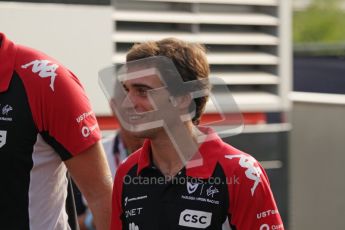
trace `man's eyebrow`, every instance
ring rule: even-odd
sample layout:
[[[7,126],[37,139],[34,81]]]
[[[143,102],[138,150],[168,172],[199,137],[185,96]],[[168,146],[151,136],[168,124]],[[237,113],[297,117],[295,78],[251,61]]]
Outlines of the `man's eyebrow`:
[[[145,84],[138,83],[134,83],[133,85],[132,83],[132,87],[139,88],[154,89],[152,87]]]

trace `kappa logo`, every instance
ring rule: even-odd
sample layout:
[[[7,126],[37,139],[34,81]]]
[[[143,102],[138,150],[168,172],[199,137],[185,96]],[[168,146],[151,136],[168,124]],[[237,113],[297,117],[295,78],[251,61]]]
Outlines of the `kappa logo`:
[[[0,130],[0,148],[4,146],[6,144],[7,136],[7,131],[3,130]]]
[[[55,64],[48,65],[52,62],[48,60],[35,60],[31,62],[21,66],[24,69],[29,68],[27,67],[32,66],[32,72],[35,73],[40,73],[38,74],[41,78],[45,78],[50,77],[51,79],[50,83],[50,87],[54,92],[54,85],[55,79],[57,75],[55,72],[58,69],[59,65]]]
[[[192,184],[194,183],[188,182],[187,183],[187,190],[189,194],[190,194],[194,193],[197,189],[199,185],[198,183]]]
[[[256,161],[253,157],[244,155],[226,155],[225,157],[229,159],[240,158],[239,162],[240,166],[247,169],[245,172],[246,177],[249,179],[254,181],[254,184],[252,188],[251,189],[251,193],[253,197],[256,188],[260,182],[260,176],[262,173],[262,171],[260,167],[253,165],[257,162]]]

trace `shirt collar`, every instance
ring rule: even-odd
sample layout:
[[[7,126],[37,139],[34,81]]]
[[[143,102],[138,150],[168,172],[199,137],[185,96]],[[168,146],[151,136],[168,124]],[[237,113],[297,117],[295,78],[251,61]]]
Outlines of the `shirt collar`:
[[[224,150],[225,143],[221,139],[212,129],[208,128],[202,128],[202,132],[207,133],[207,137],[206,139],[199,148],[199,152],[203,159],[202,165],[193,167],[186,168],[186,175],[192,177],[197,178],[206,179],[212,176],[214,170],[219,158]],[[139,150],[139,158],[138,162],[137,175],[139,175],[143,169],[152,166],[151,151],[151,144],[150,140],[145,140],[142,149]]]
[[[151,144],[150,140],[146,139],[142,147],[139,151],[139,158],[138,162],[137,175],[139,175],[143,169],[148,167],[150,166],[152,161],[151,160],[150,154],[151,150]]]
[[[7,90],[14,71],[16,53],[17,49],[15,45],[12,41],[8,40],[6,36],[2,33],[0,33],[0,92],[3,92]]]

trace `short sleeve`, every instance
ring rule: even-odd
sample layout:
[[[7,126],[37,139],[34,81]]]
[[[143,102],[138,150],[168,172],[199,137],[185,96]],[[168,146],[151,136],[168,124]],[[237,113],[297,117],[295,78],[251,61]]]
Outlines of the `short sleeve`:
[[[19,73],[24,84],[26,90],[33,119],[39,132],[47,143],[53,147],[63,160],[68,159],[82,152],[97,142],[101,137],[100,132],[96,118],[89,101],[81,84],[77,77],[69,70],[55,60],[37,51],[25,47],[21,47],[16,65],[16,69]]]
[[[233,161],[232,166],[236,168],[233,172],[233,176],[238,179],[232,181],[236,182],[229,185],[229,199],[230,201],[228,215],[231,225],[236,227],[236,229],[245,230],[265,230],[276,229],[283,230],[284,228],[279,212],[272,193],[267,175],[262,167],[251,155],[240,154],[238,155],[228,155],[227,157],[229,161]]]

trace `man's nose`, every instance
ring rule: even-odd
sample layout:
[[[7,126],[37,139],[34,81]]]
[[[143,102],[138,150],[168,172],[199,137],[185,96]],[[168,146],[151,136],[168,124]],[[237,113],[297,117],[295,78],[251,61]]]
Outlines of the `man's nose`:
[[[121,105],[122,108],[126,109],[133,108],[135,107],[133,95],[132,97],[130,93],[127,93],[127,94],[124,99]]]

